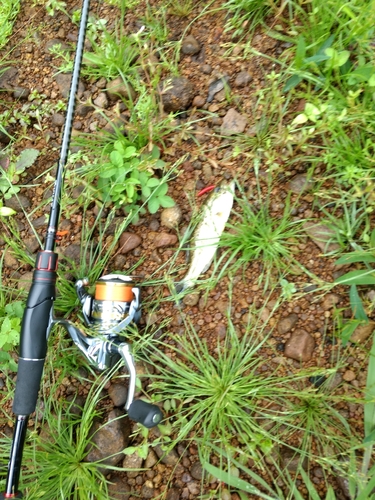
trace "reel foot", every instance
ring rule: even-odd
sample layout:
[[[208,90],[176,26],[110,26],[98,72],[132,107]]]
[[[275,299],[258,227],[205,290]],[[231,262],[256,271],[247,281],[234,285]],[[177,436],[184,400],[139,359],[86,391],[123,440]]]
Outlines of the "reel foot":
[[[161,421],[163,417],[163,414],[159,407],[150,403],[146,402],[142,400],[133,401],[128,410],[128,415],[130,419],[134,421],[139,423],[147,428],[151,428],[157,426]]]
[[[22,493],[20,492],[19,492],[15,494],[11,494],[7,496],[4,496],[7,494],[3,493],[0,493],[0,500],[5,500],[15,498],[22,499],[23,497]]]

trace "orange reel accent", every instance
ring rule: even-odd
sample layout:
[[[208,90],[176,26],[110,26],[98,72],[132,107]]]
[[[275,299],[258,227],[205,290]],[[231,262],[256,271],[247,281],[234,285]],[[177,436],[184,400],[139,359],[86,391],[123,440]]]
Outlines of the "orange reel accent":
[[[107,281],[96,281],[95,296],[95,300],[113,301],[124,302],[131,302],[133,299],[133,294],[132,289],[134,285],[133,283],[123,283]]]

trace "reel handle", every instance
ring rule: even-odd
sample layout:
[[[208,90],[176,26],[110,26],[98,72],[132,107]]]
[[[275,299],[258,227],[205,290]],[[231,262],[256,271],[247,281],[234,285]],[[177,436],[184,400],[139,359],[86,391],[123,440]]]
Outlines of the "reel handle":
[[[134,400],[128,409],[128,415],[130,419],[141,424],[142,425],[147,428],[151,428],[156,426],[160,423],[163,418],[163,414],[158,406],[139,399]]]

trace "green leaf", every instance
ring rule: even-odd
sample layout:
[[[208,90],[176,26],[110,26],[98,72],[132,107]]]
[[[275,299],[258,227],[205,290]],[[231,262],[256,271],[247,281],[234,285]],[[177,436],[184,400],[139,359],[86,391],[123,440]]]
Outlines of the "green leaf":
[[[283,89],[283,92],[287,92],[294,88],[301,82],[302,82],[303,78],[296,74],[297,75],[294,75],[288,79]]]
[[[362,301],[358,293],[357,287],[354,283],[350,288],[350,292],[349,294],[351,307],[355,317],[357,320],[368,321],[368,318],[364,309]]]
[[[8,217],[16,214],[17,212],[14,210],[8,207],[0,207],[0,216],[4,217]]]
[[[303,63],[306,53],[306,45],[305,38],[301,35],[299,35],[297,41],[296,49],[296,53],[294,63],[296,68],[299,69],[302,67]]]
[[[350,320],[344,324],[340,333],[340,337],[342,341],[343,346],[346,346],[350,339],[353,333],[356,329],[356,328],[362,324],[363,324],[363,321],[355,319],[351,319],[353,320]]]
[[[151,188],[159,186],[160,182],[160,180],[154,177],[152,177],[147,180],[147,187]]]
[[[123,157],[119,151],[114,150],[114,151],[111,152],[110,157],[111,163],[117,167],[122,167],[123,165]]]
[[[117,173],[118,171],[117,167],[113,167],[111,168],[107,168],[107,169],[100,172],[100,178],[104,179],[108,179],[113,177],[117,177]]]
[[[353,271],[349,272],[338,278],[335,281],[336,284],[351,285],[353,284],[358,285],[375,285],[375,272],[373,271],[357,270],[359,271]]]
[[[169,196],[165,195],[160,197],[158,197],[160,205],[164,208],[170,208],[174,206],[175,206],[175,201]]]
[[[277,497],[271,497],[263,493],[258,489],[250,483],[242,479],[237,477],[231,476],[229,472],[224,471],[213,465],[209,463],[205,462],[203,465],[204,469],[206,469],[208,473],[215,477],[220,481],[232,487],[251,494],[256,495],[260,498],[267,500],[276,500]]]
[[[168,184],[164,183],[161,183],[156,189],[154,193],[159,197],[161,197],[165,195],[167,193],[168,189]]]
[[[150,199],[147,204],[148,209],[149,213],[153,214],[156,213],[160,206],[160,204],[158,199],[156,196],[151,198]]]
[[[146,186],[143,186],[142,189],[142,194],[146,199],[150,197],[151,195],[151,189]]]
[[[15,169],[17,173],[21,173],[27,168],[33,165],[35,161],[39,154],[39,151],[35,149],[29,148],[31,149],[27,149],[23,150],[19,156],[15,166]]]
[[[375,255],[374,255],[367,251],[360,251],[356,252],[352,252],[339,258],[335,263],[337,265],[355,263],[359,262],[368,263],[375,263]]]
[[[130,158],[135,155],[137,151],[135,147],[133,146],[128,146],[125,151],[124,154],[124,158]]]

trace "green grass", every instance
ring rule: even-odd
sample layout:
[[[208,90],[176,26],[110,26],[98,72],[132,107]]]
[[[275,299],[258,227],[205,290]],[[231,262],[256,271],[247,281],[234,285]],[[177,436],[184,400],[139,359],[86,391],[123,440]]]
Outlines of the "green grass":
[[[0,10],[0,49],[2,49],[7,43],[12,33],[14,21],[19,11],[20,7],[20,0],[5,0],[1,3]]]

